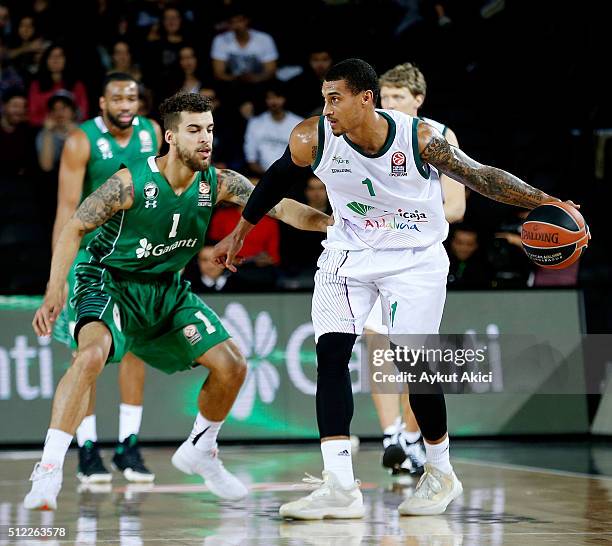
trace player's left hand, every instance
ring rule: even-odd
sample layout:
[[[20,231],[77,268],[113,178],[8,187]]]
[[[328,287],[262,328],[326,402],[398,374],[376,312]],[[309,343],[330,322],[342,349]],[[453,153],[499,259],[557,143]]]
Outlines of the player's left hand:
[[[212,257],[212,261],[216,264],[224,267],[235,273],[237,270],[236,265],[240,265],[244,259],[238,255],[243,245],[244,239],[240,237],[234,232],[232,232],[214,246]]]
[[[50,336],[52,332],[53,326],[66,301],[66,295],[65,287],[58,289],[48,288],[41,306],[36,312],[32,323],[35,333],[39,336]]]

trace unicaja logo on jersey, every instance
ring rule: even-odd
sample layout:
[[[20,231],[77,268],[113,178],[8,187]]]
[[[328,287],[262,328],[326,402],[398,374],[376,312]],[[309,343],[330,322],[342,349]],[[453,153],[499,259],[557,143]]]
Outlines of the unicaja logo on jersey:
[[[135,251],[138,259],[148,258],[150,255],[157,256],[161,256],[180,248],[193,248],[197,245],[198,238],[183,239],[175,242],[170,245],[166,245],[162,243],[153,246],[145,237],[139,241],[139,246]]]
[[[355,201],[346,204],[346,206],[354,212],[361,216],[365,217],[369,211],[374,209],[375,207],[368,205],[363,204]]]

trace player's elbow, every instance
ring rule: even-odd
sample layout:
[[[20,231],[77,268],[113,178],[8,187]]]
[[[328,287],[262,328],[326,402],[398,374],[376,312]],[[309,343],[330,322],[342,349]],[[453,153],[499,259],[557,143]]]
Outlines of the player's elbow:
[[[462,222],[465,214],[466,206],[464,201],[459,203],[455,203],[450,206],[445,207],[445,215],[447,222],[452,223]]]

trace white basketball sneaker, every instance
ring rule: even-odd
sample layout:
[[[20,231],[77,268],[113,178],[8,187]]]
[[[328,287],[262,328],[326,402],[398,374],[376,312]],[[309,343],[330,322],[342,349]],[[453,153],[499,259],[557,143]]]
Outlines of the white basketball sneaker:
[[[333,473],[323,470],[323,480],[307,474],[303,482],[319,486],[312,493],[295,501],[284,504],[279,508],[279,513],[282,517],[306,520],[319,520],[325,518],[347,519],[362,518],[365,513],[362,494],[359,487],[360,482],[356,480],[350,488],[343,488]]]
[[[429,464],[426,464],[424,472],[416,487],[413,495],[402,502],[398,508],[400,515],[438,515],[444,513],[448,505],[463,492],[462,484],[453,472],[446,474]]]
[[[55,510],[57,507],[57,497],[61,489],[63,477],[62,474],[62,468],[56,465],[48,464],[43,464],[39,461],[35,466],[30,478],[32,482],[32,488],[25,498],[23,504],[26,509],[33,510]]]
[[[179,470],[189,475],[198,474],[205,480],[206,485],[212,493],[223,499],[232,500],[240,500],[248,495],[248,491],[247,487],[228,471],[224,467],[217,455],[219,451],[215,448],[207,452],[201,451],[195,448],[191,442],[187,440],[177,449],[172,458],[172,464]]]

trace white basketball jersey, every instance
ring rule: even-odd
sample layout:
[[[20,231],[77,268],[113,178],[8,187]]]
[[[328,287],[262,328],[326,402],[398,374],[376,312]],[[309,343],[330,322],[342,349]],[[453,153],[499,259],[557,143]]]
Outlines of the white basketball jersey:
[[[426,247],[447,238],[448,226],[444,216],[441,186],[437,172],[421,161],[418,148],[417,131],[418,119],[396,111],[376,110],[388,121],[389,127],[387,138],[381,150],[373,155],[367,154],[344,135],[337,137],[333,135],[330,125],[322,115],[319,121],[319,142],[318,154],[312,167],[315,174],[324,182],[333,211],[335,222],[327,231],[327,240],[322,244],[327,248],[346,250],[358,250],[370,248],[383,248],[396,249]]]

